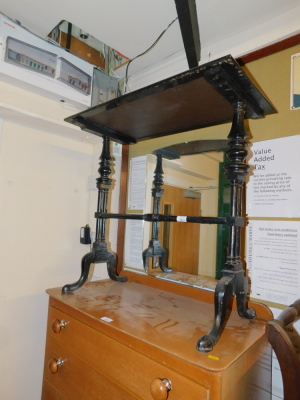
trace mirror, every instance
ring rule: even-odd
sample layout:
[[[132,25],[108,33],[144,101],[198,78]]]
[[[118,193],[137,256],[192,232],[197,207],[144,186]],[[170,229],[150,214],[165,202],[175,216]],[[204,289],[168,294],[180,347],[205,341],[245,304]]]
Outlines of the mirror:
[[[138,193],[145,193],[143,200],[140,204],[144,204],[143,209],[137,211],[144,214],[153,212],[153,198],[151,194],[157,159],[156,154],[163,155],[163,193],[160,203],[160,214],[183,216],[208,216],[213,217],[226,214],[226,207],[229,203],[229,190],[224,172],[224,151],[227,147],[227,139],[217,141],[204,141],[188,142],[155,151],[151,154],[133,159],[130,164],[129,197],[131,191]],[[166,273],[162,272],[156,259],[152,259],[149,265],[148,273],[166,279],[194,285],[193,282],[199,282],[199,276],[212,277],[206,279],[205,286],[215,287],[216,265],[220,264],[220,271],[224,263],[226,254],[227,240],[223,225],[213,225],[194,223],[166,222],[159,222],[159,235],[160,245],[167,251],[167,266],[173,269],[173,273]],[[126,221],[125,250],[125,258],[124,269],[134,270],[143,273],[142,251],[148,247],[152,232],[152,223],[140,221]],[[137,212],[128,199],[128,212]],[[220,192],[223,200],[219,201]],[[133,175],[138,174],[138,178]]]

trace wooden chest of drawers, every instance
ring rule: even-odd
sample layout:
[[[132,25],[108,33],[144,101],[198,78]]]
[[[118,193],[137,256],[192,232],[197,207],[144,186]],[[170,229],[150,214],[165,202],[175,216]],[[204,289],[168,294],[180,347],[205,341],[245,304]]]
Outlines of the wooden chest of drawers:
[[[130,281],[123,283],[107,280],[86,284],[74,293],[62,294],[60,288],[48,290],[50,297],[42,400],[110,400],[129,399],[162,400],[167,398],[171,400],[270,400],[271,359],[269,347],[264,337],[265,320],[259,318],[254,321],[244,320],[232,311],[220,340],[211,353],[201,354],[196,349],[197,338],[210,330],[213,317],[213,305],[207,302],[183,296],[153,287]]]

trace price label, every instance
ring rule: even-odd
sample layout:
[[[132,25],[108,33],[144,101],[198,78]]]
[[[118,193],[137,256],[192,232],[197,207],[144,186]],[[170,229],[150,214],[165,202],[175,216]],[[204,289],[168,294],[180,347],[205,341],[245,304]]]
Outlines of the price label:
[[[176,220],[178,221],[176,222],[187,222],[187,217],[185,216],[177,216]]]

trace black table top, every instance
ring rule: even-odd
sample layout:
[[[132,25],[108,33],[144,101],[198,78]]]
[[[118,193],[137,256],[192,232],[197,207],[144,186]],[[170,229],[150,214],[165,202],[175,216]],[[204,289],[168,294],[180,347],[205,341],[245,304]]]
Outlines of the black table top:
[[[251,81],[232,57],[229,55],[189,70],[138,90],[134,91],[71,116],[64,120],[78,126],[83,130],[99,136],[107,136],[117,142],[131,144],[139,141],[220,124],[232,121],[234,103],[238,101],[243,101],[245,105],[245,118],[261,118],[268,114],[276,113],[275,109],[261,92]]]

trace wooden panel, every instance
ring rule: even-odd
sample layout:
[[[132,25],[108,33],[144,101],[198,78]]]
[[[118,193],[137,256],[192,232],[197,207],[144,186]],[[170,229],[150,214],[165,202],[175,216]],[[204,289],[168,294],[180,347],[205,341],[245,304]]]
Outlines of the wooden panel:
[[[70,50],[78,56],[80,56],[86,60],[90,63],[95,65],[105,70],[105,58],[103,54],[98,50],[95,49],[73,36],[71,36]],[[66,47],[67,39],[67,35],[65,32],[61,32],[61,39],[60,44],[62,47]]]
[[[295,328],[296,334],[292,335],[289,335],[289,331],[292,324],[298,320],[300,316],[300,298],[291,305],[281,312],[279,316],[274,320],[269,322],[266,326],[266,332],[269,342],[270,342],[278,360],[282,374],[284,394],[284,400],[298,400],[300,397],[300,386],[299,382],[300,376],[299,341],[300,338]]]
[[[68,399],[61,394],[61,393],[56,390],[54,386],[52,386],[49,382],[44,379],[43,383],[42,394],[42,400],[66,400]]]
[[[287,38],[286,38],[282,40],[249,53],[242,56],[238,58],[237,59],[237,60],[241,66],[246,64],[260,59],[293,47],[299,44],[300,42],[300,35],[299,33]]]
[[[172,293],[186,297],[209,303],[210,304],[214,304],[214,292],[213,292],[183,285],[181,285],[176,282],[167,281],[155,278],[147,275],[124,270],[120,274],[127,277],[129,281],[135,282]],[[270,309],[264,304],[251,301],[248,301],[248,307],[253,307],[256,312],[257,318],[263,319],[268,321],[273,319],[273,315]],[[236,311],[236,302],[233,302],[233,306],[232,309]]]
[[[225,370],[223,374],[222,396],[223,400],[232,399],[232,393],[234,392],[237,399],[246,400],[271,400],[272,396],[271,391],[271,372],[272,358],[271,349],[265,337],[249,348],[248,352],[241,355],[236,361],[232,370]]]
[[[200,224],[192,223],[174,223],[170,222],[170,238],[169,259],[168,266],[174,270],[197,275],[198,273],[199,248],[200,234]],[[184,198],[184,189],[168,185],[164,185],[164,194],[161,201],[161,210],[164,210],[164,206],[167,204],[171,205],[171,215],[188,216],[200,216],[200,199]],[[164,228],[164,224],[162,224],[162,235]]]
[[[66,118],[66,121],[81,127],[82,129],[99,136],[107,136],[121,143],[134,143],[138,141],[184,132],[231,121],[237,94],[241,101],[245,102],[245,118],[257,118],[277,111],[264,97],[243,72],[232,56],[227,56],[182,73],[127,94]]]
[[[58,389],[64,396],[70,400],[102,400],[115,399],[134,400],[139,398],[126,391],[115,383],[91,367],[60,344],[50,337],[47,341],[44,372],[44,378]],[[57,359],[61,358],[65,361],[62,367],[59,368],[58,372],[54,374],[49,371],[48,363],[51,358]],[[101,360],[102,355],[98,352],[98,356]],[[117,364],[115,364],[115,374],[116,372]],[[46,398],[41,399],[45,400]]]
[[[118,370],[117,379],[119,384],[139,396],[139,398],[153,400],[150,391],[150,385],[153,379],[158,378],[168,378],[172,383],[172,389],[169,395],[169,399],[182,399],[186,398],[191,399],[204,400],[208,399],[208,390],[199,384],[202,380],[207,380],[207,374],[199,370],[198,377],[199,381],[196,383],[176,373],[165,366],[152,360],[153,355],[149,346],[147,357],[112,339],[81,323],[70,316],[65,314],[50,306],[49,314],[48,335],[57,340],[66,348],[73,352],[80,357],[84,357],[84,360],[94,368],[112,379],[116,379],[116,366]],[[68,323],[64,329],[59,333],[53,333],[51,329],[51,324],[54,319],[64,320]],[[164,362],[163,358],[159,361]],[[183,371],[184,374],[189,371]]]
[[[152,95],[140,98],[136,101],[129,102],[120,107],[111,107],[104,112],[96,114],[94,106],[89,113],[89,121],[99,124],[132,137],[137,141],[179,132],[192,130],[198,128],[215,124],[227,122],[232,119],[232,105],[225,99],[214,89],[210,85],[203,77],[197,80],[173,87],[169,86],[168,90],[160,91]],[[199,93],[205,93],[205,101],[200,101]],[[120,105],[121,96],[116,102]],[[218,106],[218,115],[214,110]],[[166,108],[168,113],[166,118]],[[68,117],[67,122],[72,117]]]

